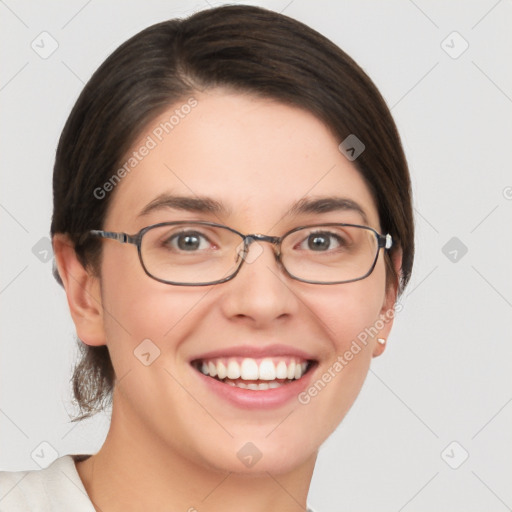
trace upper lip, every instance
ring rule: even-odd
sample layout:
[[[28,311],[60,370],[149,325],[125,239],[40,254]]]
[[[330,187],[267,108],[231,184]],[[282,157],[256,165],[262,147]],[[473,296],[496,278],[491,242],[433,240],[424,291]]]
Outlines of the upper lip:
[[[190,362],[200,360],[205,360],[223,357],[239,357],[256,358],[287,356],[293,356],[307,360],[316,360],[313,356],[307,352],[294,347],[281,344],[274,344],[264,346],[242,345],[224,348],[215,350],[195,356],[190,358]]]

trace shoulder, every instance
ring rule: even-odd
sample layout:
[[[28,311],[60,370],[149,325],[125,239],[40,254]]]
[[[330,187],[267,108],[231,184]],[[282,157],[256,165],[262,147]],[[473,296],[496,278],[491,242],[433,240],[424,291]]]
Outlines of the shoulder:
[[[29,510],[33,512],[62,512],[72,510],[78,512],[94,512],[94,508],[88,496],[77,472],[73,455],[66,455],[57,459],[45,469],[24,471],[0,471],[0,512],[25,512]]]

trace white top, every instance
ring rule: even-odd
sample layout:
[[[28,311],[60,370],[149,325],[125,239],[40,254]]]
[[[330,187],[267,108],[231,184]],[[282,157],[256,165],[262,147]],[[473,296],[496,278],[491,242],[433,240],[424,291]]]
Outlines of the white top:
[[[57,459],[45,469],[24,471],[0,471],[0,512],[96,512],[84,487],[76,468],[74,458],[85,459],[89,455],[66,455]],[[313,512],[309,507],[307,512]]]
[[[0,471],[0,512],[95,512],[94,506],[90,500],[77,471],[73,457],[87,457],[75,455],[66,455],[57,459],[45,469],[24,471]]]

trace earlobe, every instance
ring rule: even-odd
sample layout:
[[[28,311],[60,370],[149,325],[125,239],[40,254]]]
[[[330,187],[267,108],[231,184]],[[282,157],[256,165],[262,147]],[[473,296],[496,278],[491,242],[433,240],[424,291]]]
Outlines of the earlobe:
[[[392,262],[395,272],[396,278],[393,282],[388,284],[386,289],[384,301],[380,313],[380,320],[382,327],[376,337],[376,341],[373,352],[373,357],[378,357],[384,352],[390,332],[392,327],[395,314],[395,306],[398,295],[399,285],[399,279],[402,261],[402,251],[401,248],[395,251],[392,256]]]
[[[78,337],[87,345],[97,346],[106,344],[105,332],[103,322],[103,309],[101,299],[99,278],[95,276],[81,264],[75,252],[73,244],[65,234],[55,234],[52,241],[58,272],[64,286],[71,315],[75,325]]]

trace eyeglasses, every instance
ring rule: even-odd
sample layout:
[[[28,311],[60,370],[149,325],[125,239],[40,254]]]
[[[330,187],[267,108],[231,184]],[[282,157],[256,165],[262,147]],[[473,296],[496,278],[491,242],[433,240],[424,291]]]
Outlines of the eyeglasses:
[[[267,242],[273,244],[276,259],[286,274],[293,279],[310,284],[341,284],[363,279],[371,274],[376,264],[380,248],[390,249],[393,242],[390,234],[382,235],[370,227],[351,224],[330,223],[297,227],[280,237],[257,234],[246,235],[226,226],[210,222],[175,221],[155,224],[141,229],[137,234],[131,235],[125,233],[96,230],[88,231],[91,235],[136,245],[140,261],[146,274],[157,281],[177,286],[202,286],[223,283],[235,277],[245,260],[250,264],[249,250],[252,242]]]

